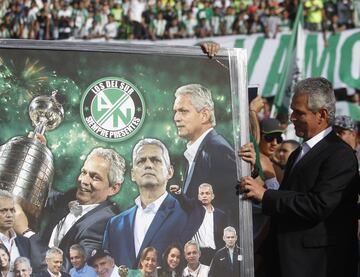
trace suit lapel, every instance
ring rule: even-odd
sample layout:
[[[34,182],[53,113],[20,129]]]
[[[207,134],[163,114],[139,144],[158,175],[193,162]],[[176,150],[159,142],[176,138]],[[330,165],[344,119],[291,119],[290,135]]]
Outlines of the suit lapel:
[[[285,185],[286,187],[287,181],[287,180],[292,172],[294,164],[297,158],[301,151],[301,147],[298,147],[291,155],[289,158],[287,163],[286,166],[282,183],[281,184],[280,189],[283,189]]]
[[[147,231],[140,249],[139,254],[142,253],[143,249],[149,245],[151,245],[151,242],[153,238],[158,231],[161,227],[169,215],[174,211],[175,205],[175,200],[169,195],[167,195],[167,196],[163,202],[160,206],[152,222],[149,227],[148,231]],[[133,230],[132,233],[133,235]]]
[[[77,227],[84,222],[90,221],[89,223],[84,225],[84,226],[88,226],[91,225],[91,216],[99,210],[109,205],[109,203],[110,202],[106,201],[100,204],[95,208],[90,211],[83,216],[77,221],[73,224],[73,225],[68,231],[63,238],[60,243],[60,247],[64,242],[69,241],[69,238],[74,237],[78,231],[78,229]]]
[[[187,161],[187,172],[186,176],[187,176],[184,183],[184,194],[187,191],[191,181],[198,157],[208,140],[212,137],[217,135],[217,132],[213,129],[205,136],[198,149],[194,158],[191,168],[189,168],[188,163]]]
[[[126,238],[123,238],[126,245],[128,246],[122,245],[120,246],[121,248],[129,250],[127,254],[128,255],[130,255],[130,260],[132,261],[136,261],[135,247],[134,242],[134,225],[137,208],[136,204],[128,215],[127,215],[125,219],[124,229],[124,234],[127,234]]]
[[[293,165],[296,159],[301,150],[299,148],[295,151],[299,152],[297,155],[294,155],[292,160],[287,167],[286,173],[284,177],[283,184],[286,184],[291,182],[287,182],[290,177],[300,169],[307,164],[312,162],[312,160],[316,160],[318,156],[322,151],[326,150],[327,145],[328,147],[329,140],[333,139],[334,138],[332,137],[337,135],[332,131],[305,154],[293,167]],[[284,187],[288,187],[287,185]]]

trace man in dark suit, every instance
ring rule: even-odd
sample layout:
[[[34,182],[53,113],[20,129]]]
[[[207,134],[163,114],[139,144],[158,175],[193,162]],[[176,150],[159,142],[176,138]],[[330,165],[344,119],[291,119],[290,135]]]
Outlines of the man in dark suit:
[[[30,243],[29,239],[21,235],[16,235],[14,230],[15,218],[15,201],[13,195],[7,191],[3,190],[0,190],[0,243],[4,245],[8,250],[10,254],[11,259],[11,263],[10,270],[13,271],[13,264],[15,259],[21,256],[27,257],[29,260],[31,257],[31,250]]]
[[[239,275],[241,257],[239,248],[236,244],[237,236],[235,228],[228,226],[223,231],[223,239],[225,243],[225,247],[222,248],[217,251],[214,256],[210,266],[209,277],[220,277],[224,276],[231,277],[238,277]]]
[[[203,183],[207,183],[212,184],[215,196],[214,205],[224,211],[232,225],[238,226],[236,220],[238,218],[235,206],[237,207],[238,199],[234,192],[234,188],[236,184],[237,175],[234,150],[230,144],[212,128],[216,125],[214,106],[210,90],[198,84],[190,84],[178,88],[175,93],[174,113],[174,119],[178,132],[179,136],[186,139],[188,143],[184,155],[187,160],[188,168],[185,175],[186,177],[182,190],[188,197],[197,199],[198,189],[199,185]]]
[[[37,272],[39,273],[34,274],[34,277],[71,277],[68,273],[61,271],[62,266],[63,262],[63,251],[57,247],[53,247],[48,250],[47,250],[45,258],[47,266],[47,269],[43,271]]]
[[[48,198],[46,210],[49,216],[49,220],[46,226],[39,233],[32,236],[30,241],[38,248],[39,256],[38,261],[43,261],[43,255],[48,247],[57,246],[67,255],[64,257],[64,269],[69,270],[71,266],[67,254],[72,244],[79,244],[84,247],[87,256],[93,249],[101,247],[104,232],[107,221],[113,216],[118,213],[118,209],[108,198],[118,193],[121,185],[124,179],[125,165],[125,161],[114,149],[94,148],[87,157],[80,174],[78,178],[78,185],[76,191],[72,190],[64,194],[55,193]],[[33,265],[33,268],[38,270],[41,265]]]
[[[226,225],[226,216],[223,211],[213,206],[212,203],[215,197],[211,184],[204,183],[199,186],[198,193],[198,199],[191,199],[184,195],[179,188],[179,186],[175,185],[170,186],[170,190],[179,202],[182,208],[186,211],[189,216],[188,222],[188,226],[192,226],[194,235],[193,239],[198,243],[201,253],[200,262],[205,265],[209,265],[216,251],[223,246],[223,231]]]
[[[262,209],[264,213],[270,215],[272,220],[269,241],[269,254],[266,258],[268,266],[267,271],[268,276],[317,277],[335,277],[342,276],[353,277],[357,276],[357,226],[356,207],[359,182],[359,175],[357,171],[357,161],[352,149],[335,134],[331,127],[335,112],[335,96],[330,82],[323,78],[309,78],[299,82],[294,89],[295,93],[291,105],[292,110],[291,119],[294,124],[297,136],[302,137],[305,143],[292,153],[285,168],[284,177],[279,190],[266,190],[260,182],[248,177],[241,178],[241,187],[247,197],[262,202]]]
[[[137,268],[139,257],[144,248],[151,246],[156,248],[158,255],[158,260],[161,261],[161,255],[168,246],[174,242],[183,243],[193,234],[188,235],[183,231],[187,224],[187,216],[176,199],[166,192],[166,186],[168,181],[173,175],[173,169],[170,163],[168,151],[163,143],[155,139],[143,139],[137,143],[133,150],[133,165],[131,173],[132,180],[137,184],[139,191],[139,196],[135,200],[135,206],[112,218],[107,225],[104,237],[103,248],[109,250],[117,265],[125,265],[130,268]]]

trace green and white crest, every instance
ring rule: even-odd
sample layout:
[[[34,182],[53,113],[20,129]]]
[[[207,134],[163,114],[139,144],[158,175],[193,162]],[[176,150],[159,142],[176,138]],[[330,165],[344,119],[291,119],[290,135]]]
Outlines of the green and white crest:
[[[140,128],[144,120],[145,114],[145,105],[141,94],[137,88],[131,83],[125,79],[114,77],[108,77],[97,80],[88,87],[82,97],[80,107],[82,121],[91,134],[102,140],[115,142],[126,140],[136,133]]]

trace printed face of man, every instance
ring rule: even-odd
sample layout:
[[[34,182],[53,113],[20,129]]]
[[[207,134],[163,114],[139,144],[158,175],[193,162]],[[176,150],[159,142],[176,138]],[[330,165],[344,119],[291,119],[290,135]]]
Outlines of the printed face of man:
[[[14,225],[15,215],[14,201],[12,199],[6,198],[2,198],[1,196],[0,201],[0,232],[4,233],[4,234],[8,232]]]
[[[179,136],[186,139],[189,143],[193,143],[198,138],[202,135],[203,131],[202,128],[202,124],[205,120],[203,111],[202,110],[198,112],[193,105],[191,101],[191,95],[183,95],[176,98],[173,109],[175,114],[174,113],[174,118],[175,124],[177,128]]]
[[[185,258],[189,266],[194,265],[194,266],[198,264],[199,263],[200,253],[195,245],[187,245],[185,249]]]
[[[206,187],[199,187],[198,198],[201,203],[206,206],[207,205],[211,204],[212,200],[214,199],[214,195],[210,187],[204,186]]]
[[[158,145],[152,144],[148,144],[141,147],[137,153],[131,173],[132,177],[132,181],[136,182],[139,188],[158,188],[165,189],[167,182],[172,176],[173,172],[171,168],[168,168],[165,162],[163,155],[162,149]]]
[[[70,261],[73,267],[77,269],[81,269],[85,264],[85,257],[81,254],[79,250],[71,250],[69,251]]]
[[[107,256],[107,257],[100,258],[96,259],[93,265],[94,268],[96,272],[99,277],[110,277],[111,275],[115,264],[113,258]]]
[[[30,277],[32,272],[32,268],[27,265],[28,264],[23,263],[19,263],[17,264],[16,264],[14,269],[15,275],[15,277]]]
[[[15,208],[13,199],[2,197],[0,199],[0,231],[4,234],[8,232],[14,225],[15,219]]]
[[[143,261],[141,261],[142,268],[144,272],[144,273],[151,274],[155,272],[157,264],[157,256],[155,252],[153,251],[148,251],[147,255],[146,256]]]
[[[235,245],[237,239],[237,235],[233,232],[225,232],[223,237],[224,243],[225,241],[225,246],[228,248],[233,248]]]
[[[46,261],[48,269],[50,272],[56,275],[60,273],[63,262],[63,256],[59,254],[54,254],[53,257],[47,258]]]
[[[108,177],[110,166],[107,161],[103,158],[98,156],[91,156],[85,163],[78,178],[78,187],[76,197],[80,204],[85,205],[92,204],[96,204],[100,203],[104,201],[110,196],[114,195],[117,191],[114,186],[110,186]]]

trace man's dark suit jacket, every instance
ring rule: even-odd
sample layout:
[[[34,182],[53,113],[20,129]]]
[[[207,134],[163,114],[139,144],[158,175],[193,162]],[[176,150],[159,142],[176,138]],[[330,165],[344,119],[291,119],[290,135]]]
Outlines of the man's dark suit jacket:
[[[15,243],[19,251],[20,256],[25,257],[27,257],[30,261],[32,260],[31,253],[31,249],[30,240],[27,238],[21,235],[17,235],[15,239]]]
[[[93,249],[102,247],[103,234],[108,220],[116,214],[117,214],[118,210],[115,204],[109,201],[105,201],[95,208],[87,213],[76,222],[69,230],[61,241],[59,247],[64,253],[64,262],[63,266],[67,271],[72,267],[68,258],[70,246],[74,244],[79,244],[83,246],[87,255],[90,255]],[[40,233],[33,236],[31,240],[39,248],[42,255],[38,260],[43,261],[52,232],[55,227],[69,212],[68,202],[75,199],[74,190],[64,195],[56,195],[47,201],[47,211],[49,215],[49,220],[45,228]],[[44,268],[43,264],[40,268]]]
[[[206,211],[202,204],[199,200],[195,199],[189,199],[186,195],[182,194],[172,194],[179,202],[182,208],[185,210],[189,217],[188,220],[188,224],[189,228],[192,227],[192,229],[187,229],[191,233],[196,233],[200,227],[204,219]],[[227,223],[226,215],[222,210],[215,208],[213,213],[214,217],[214,237],[216,249],[219,249],[224,246],[223,235],[223,231],[226,226],[227,228],[226,222]]]
[[[46,270],[33,274],[33,277],[51,277],[50,273]],[[61,271],[61,277],[71,277],[71,275],[65,272]]]
[[[189,198],[198,199],[198,186],[203,183],[208,183],[212,185],[215,196],[215,198],[213,202],[214,206],[224,211],[227,216],[228,220],[234,227],[238,226],[236,221],[233,220],[238,217],[237,206],[238,208],[238,198],[235,192],[235,188],[237,181],[237,174],[234,149],[231,146],[225,139],[214,130],[211,130],[205,137],[201,143],[194,159],[194,168],[192,172],[185,180],[184,184],[189,183],[187,190],[183,191]]]
[[[269,254],[267,258],[274,258],[268,261],[267,276],[290,277],[331,277],[355,277],[357,268],[357,223],[356,208],[359,179],[357,160],[351,148],[332,132],[319,142],[293,167],[295,161],[301,149],[297,149],[289,158],[285,171],[284,178],[279,191],[267,190],[264,195],[262,203],[264,213],[272,216],[271,231],[269,238]]]
[[[169,194],[160,206],[146,234],[138,255],[136,258],[134,240],[134,229],[135,217],[137,209],[137,205],[112,218],[107,225],[104,237],[103,248],[109,250],[112,256],[115,260],[116,265],[125,265],[130,268],[137,268],[139,257],[144,248],[151,246],[157,250],[158,256],[158,261],[161,261],[161,255],[170,244],[175,243],[183,244],[191,238],[193,234],[185,231],[186,228],[192,228],[187,226],[187,215],[176,199]]]
[[[233,263],[231,263],[229,251],[227,247],[224,247],[218,250],[215,254],[212,261],[210,266],[209,277],[239,277],[240,275],[239,270],[240,272],[240,265],[239,256],[240,250],[236,245],[233,252]]]

